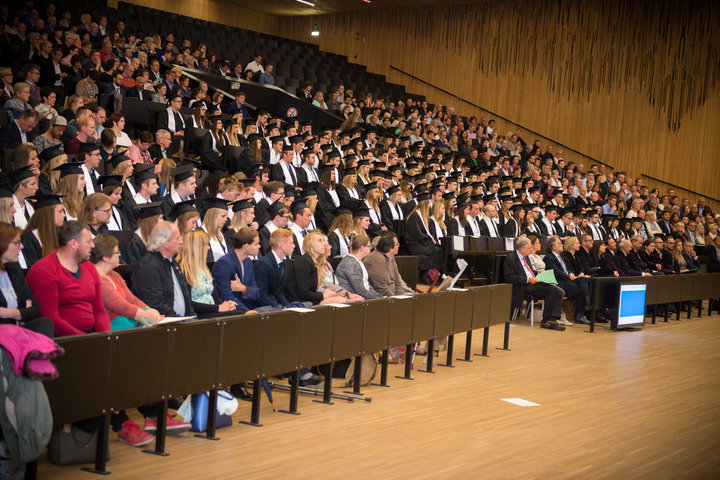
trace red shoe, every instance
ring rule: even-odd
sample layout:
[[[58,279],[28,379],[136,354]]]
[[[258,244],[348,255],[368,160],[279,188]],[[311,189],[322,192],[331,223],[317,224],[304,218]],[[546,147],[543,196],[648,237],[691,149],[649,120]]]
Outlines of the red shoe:
[[[128,444],[132,446],[139,447],[147,444],[151,442],[154,437],[150,434],[139,429],[141,428],[131,419],[129,419],[122,424],[122,428],[118,433],[118,439],[120,442]]]
[[[168,434],[177,434],[182,433],[188,431],[191,427],[191,423],[186,422],[177,420],[168,413],[166,423],[166,429]],[[157,418],[146,417],[145,419],[144,430],[147,432],[155,432],[157,429]]]

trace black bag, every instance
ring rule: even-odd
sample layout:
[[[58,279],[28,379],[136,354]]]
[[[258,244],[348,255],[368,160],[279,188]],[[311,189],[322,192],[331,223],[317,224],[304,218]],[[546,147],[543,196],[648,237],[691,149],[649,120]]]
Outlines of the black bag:
[[[96,456],[98,431],[97,427],[90,433],[73,424],[63,426],[54,428],[52,436],[48,445],[47,459],[51,463],[58,466],[62,466],[93,463]],[[107,458],[109,461],[109,445],[108,443]]]

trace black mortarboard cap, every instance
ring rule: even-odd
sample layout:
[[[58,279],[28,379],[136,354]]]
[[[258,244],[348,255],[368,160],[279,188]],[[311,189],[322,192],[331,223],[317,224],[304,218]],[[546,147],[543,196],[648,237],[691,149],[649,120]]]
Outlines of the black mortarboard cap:
[[[80,144],[79,148],[78,153],[88,153],[100,149],[100,145],[98,143],[92,142],[85,142]]]
[[[123,187],[123,175],[108,175],[99,177],[98,182],[103,189],[109,187]]]
[[[174,204],[171,210],[169,215],[168,220],[175,221],[181,214],[193,211],[197,212],[197,209],[194,204],[196,200],[189,200],[187,201],[179,202]]]
[[[138,218],[140,219],[149,218],[158,215],[162,215],[162,210],[161,208],[162,202],[158,201],[143,204],[138,207]]]
[[[210,197],[203,200],[203,207],[207,210],[214,208],[223,209],[227,210],[228,201],[224,199],[216,197]]]
[[[25,166],[20,168],[13,170],[9,173],[9,180],[11,188],[14,189],[24,180],[35,176],[30,169],[30,166]]]
[[[154,165],[149,165],[143,168],[141,165],[137,165],[133,177],[135,184],[139,186],[143,182],[147,181],[153,178],[157,180],[159,177],[154,172]]]
[[[66,154],[65,153],[61,145],[44,149],[39,156],[42,161],[46,162],[58,156]]]
[[[231,204],[233,213],[234,212],[238,212],[244,210],[249,209],[254,207],[253,203],[248,200],[239,200],[237,201],[236,201]],[[277,203],[279,202],[274,202]]]
[[[65,163],[55,168],[56,171],[60,171],[60,178],[70,175],[83,175],[83,171],[80,163]]]
[[[130,160],[130,158],[125,151],[122,152],[117,154],[109,158],[109,161],[113,168],[117,168],[120,164],[121,163],[125,161]]]
[[[175,182],[181,182],[186,180],[194,175],[193,169],[187,166],[181,166],[183,167],[178,167],[172,170],[172,177]]]
[[[61,199],[65,196],[61,195],[51,194],[45,193],[40,190],[39,189],[33,197],[27,197],[36,200],[35,206],[35,210],[43,207],[50,206],[58,205],[62,203]]]

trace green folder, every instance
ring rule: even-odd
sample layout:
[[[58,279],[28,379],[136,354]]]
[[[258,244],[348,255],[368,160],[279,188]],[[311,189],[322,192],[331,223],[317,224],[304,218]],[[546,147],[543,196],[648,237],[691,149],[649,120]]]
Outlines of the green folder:
[[[551,268],[550,270],[546,270],[538,274],[536,278],[540,281],[546,283],[551,284],[558,285],[558,283],[555,277],[554,272]]]

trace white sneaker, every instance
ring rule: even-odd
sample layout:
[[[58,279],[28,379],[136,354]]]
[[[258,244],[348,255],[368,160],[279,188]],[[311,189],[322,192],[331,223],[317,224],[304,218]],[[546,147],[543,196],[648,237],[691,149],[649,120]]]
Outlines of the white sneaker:
[[[562,317],[557,321],[558,324],[566,326],[572,326],[573,324],[572,322],[568,321],[564,313],[560,316]]]

